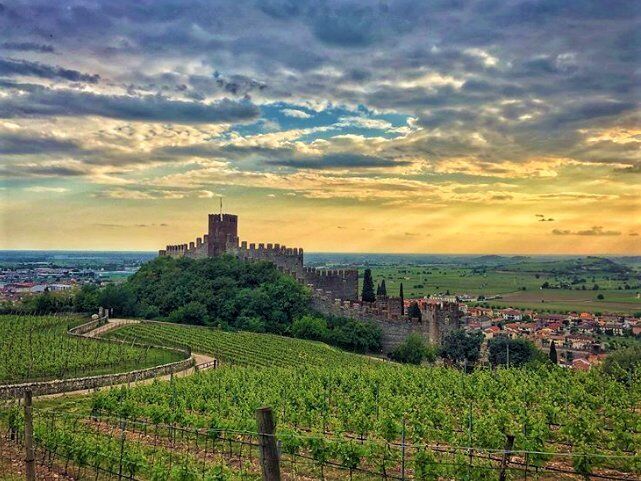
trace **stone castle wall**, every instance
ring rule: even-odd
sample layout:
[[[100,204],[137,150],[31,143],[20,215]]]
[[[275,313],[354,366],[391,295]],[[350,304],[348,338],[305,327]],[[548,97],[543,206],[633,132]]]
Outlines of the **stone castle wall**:
[[[417,333],[429,342],[437,344],[452,330],[460,327],[460,312],[457,303],[444,301],[431,303],[421,313],[421,320],[403,315],[401,308],[403,300],[399,297],[378,296],[375,302],[350,301],[334,297],[332,292],[319,289],[315,289],[312,294],[312,307],[322,314],[350,318],[373,323],[382,329],[382,352],[389,352],[404,341],[411,333]]]
[[[278,244],[266,243],[249,243],[245,241],[240,242],[237,232],[238,226],[238,217],[230,214],[209,214],[208,219],[208,233],[187,244],[167,245],[165,249],[159,251],[160,256],[197,258],[213,257],[224,254],[229,254],[248,261],[255,261],[262,260],[271,262],[281,271],[290,275],[303,284],[309,285],[314,289],[319,288],[331,292],[333,296],[343,299],[356,300],[358,296],[358,273],[356,269],[344,270],[326,270],[304,267],[304,252],[302,248],[293,248]]]
[[[445,334],[459,325],[458,305],[454,302],[430,303],[422,306],[422,320],[408,318],[402,315],[403,310],[401,298],[381,296],[375,303],[358,302],[358,271],[354,269],[320,269],[304,266],[304,253],[302,248],[291,248],[280,244],[239,242],[238,233],[238,217],[230,214],[210,214],[208,218],[208,234],[188,244],[170,245],[158,252],[160,256],[199,258],[212,257],[224,254],[232,255],[247,261],[257,261],[262,260],[272,262],[279,270],[292,276],[299,282],[311,288],[313,307],[321,313],[370,321],[380,326],[383,333],[383,350],[387,352],[406,339],[409,334],[416,332],[420,334],[431,342],[438,343]]]

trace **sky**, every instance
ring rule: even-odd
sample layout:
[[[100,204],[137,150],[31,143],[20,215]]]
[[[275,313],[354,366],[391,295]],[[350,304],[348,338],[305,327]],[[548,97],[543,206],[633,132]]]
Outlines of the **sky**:
[[[7,1],[0,3],[0,249],[79,249],[158,250],[166,244],[187,243],[206,232],[206,214],[218,211],[221,197],[226,211],[239,215],[240,239],[304,247],[308,251],[367,252],[563,254],[641,254],[641,16],[637,1],[542,0],[308,1],[301,0]]]

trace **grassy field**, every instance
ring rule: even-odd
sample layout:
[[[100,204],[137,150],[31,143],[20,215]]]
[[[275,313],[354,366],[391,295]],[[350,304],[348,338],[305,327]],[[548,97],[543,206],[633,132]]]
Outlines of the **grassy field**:
[[[384,279],[388,294],[397,296],[402,282],[406,298],[448,294],[479,296],[499,296],[502,298],[487,300],[490,305],[505,307],[509,306],[541,310],[635,313],[641,311],[641,282],[638,272],[620,272],[605,270],[611,268],[608,264],[602,266],[594,265],[582,266],[536,262],[531,264],[525,263],[512,266],[475,266],[471,267],[456,265],[399,265],[371,266],[375,286]],[[544,283],[566,288],[540,289]],[[598,290],[592,290],[596,283]],[[596,299],[601,294],[604,299]]]
[[[562,289],[555,290],[541,289],[533,291],[522,291],[503,295],[501,299],[494,299],[488,302],[493,305],[502,306],[517,306],[539,310],[571,310],[591,312],[612,312],[633,313],[641,311],[641,299],[637,298],[635,292],[631,291],[606,290],[592,291],[582,291]],[[603,299],[597,299],[598,294],[603,295]]]

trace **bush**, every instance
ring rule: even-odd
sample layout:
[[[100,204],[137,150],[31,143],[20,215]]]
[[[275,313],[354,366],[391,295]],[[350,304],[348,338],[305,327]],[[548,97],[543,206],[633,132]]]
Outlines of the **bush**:
[[[109,285],[98,292],[97,301],[98,305],[106,308],[113,309],[116,315],[133,315],[137,312],[135,307],[138,300],[129,285],[126,283],[121,285]]]
[[[76,294],[74,298],[74,309],[79,312],[94,313],[98,310],[99,304],[98,305],[99,288],[95,285],[84,285]]]
[[[636,369],[641,369],[641,345],[636,345],[625,349],[618,350],[610,354],[605,360],[603,366],[603,371],[623,381],[627,380],[628,376],[635,372]]]
[[[294,321],[292,328],[292,335],[295,337],[305,339],[320,341],[324,341],[328,339],[328,332],[327,321],[323,318],[306,315]]]
[[[362,353],[370,351],[380,351],[382,334],[380,328],[374,324],[352,319],[341,319],[339,324],[335,324],[329,332],[327,342],[345,349]]]
[[[389,357],[393,360],[398,362],[418,365],[422,363],[423,359],[433,363],[436,357],[434,350],[428,346],[420,335],[416,333],[411,333],[403,343],[398,346],[391,352]]]

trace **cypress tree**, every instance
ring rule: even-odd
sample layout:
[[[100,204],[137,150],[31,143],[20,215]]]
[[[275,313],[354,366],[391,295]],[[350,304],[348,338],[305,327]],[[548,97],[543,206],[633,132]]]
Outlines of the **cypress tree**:
[[[379,284],[381,283],[377,284],[376,296],[380,296],[381,294],[381,284]]]
[[[387,296],[387,294],[385,280],[383,279],[380,286],[381,290],[381,295],[383,296]]]
[[[366,269],[364,272],[364,276],[362,292],[362,301],[367,302],[374,302],[375,300],[374,287],[372,275],[370,269]]]
[[[555,345],[555,341],[552,341],[551,346],[550,344],[549,358],[552,363],[556,365],[558,362],[558,357]]]
[[[401,301],[401,315],[403,315],[405,314],[404,305],[404,298],[403,287],[403,283],[401,283],[400,286],[400,290],[399,294]]]

